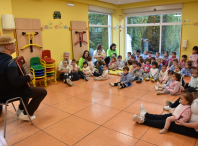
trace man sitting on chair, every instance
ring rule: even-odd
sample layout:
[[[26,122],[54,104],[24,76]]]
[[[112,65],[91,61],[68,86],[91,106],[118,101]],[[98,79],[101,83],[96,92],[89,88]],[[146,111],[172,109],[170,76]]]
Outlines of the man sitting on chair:
[[[0,36],[0,102],[5,102],[9,99],[11,99],[17,97],[21,97],[23,100],[26,106],[28,112],[32,120],[36,118],[34,115],[35,110],[36,111],[40,104],[47,94],[47,92],[44,88],[34,87],[32,86],[29,88],[26,83],[31,81],[30,80],[31,74],[25,75],[26,76],[21,76],[18,68],[15,62],[13,61],[10,65],[9,63],[12,58],[11,53],[12,55],[15,51],[15,45],[14,43],[16,40],[12,38],[8,35],[4,35]],[[22,120],[30,121],[27,114],[24,110],[22,103],[21,103],[16,111],[16,115]],[[29,103],[29,98],[33,98],[32,99]]]

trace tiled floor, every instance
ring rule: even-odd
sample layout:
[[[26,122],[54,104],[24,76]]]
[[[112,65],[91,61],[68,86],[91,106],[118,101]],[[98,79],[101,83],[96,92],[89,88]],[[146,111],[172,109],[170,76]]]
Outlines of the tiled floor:
[[[94,81],[92,77],[88,82],[82,80],[76,81],[74,87],[70,87],[59,81],[57,85],[52,82],[47,88],[48,92],[47,96],[41,104],[39,108],[35,113],[36,118],[34,121],[33,119],[34,127],[28,122],[19,121],[14,114],[14,110],[11,105],[8,106],[7,129],[7,135],[5,140],[3,137],[3,129],[4,113],[0,118],[0,145],[29,146],[62,146],[66,145],[87,146],[150,146],[154,145],[165,146],[194,146],[198,145],[197,139],[188,137],[170,132],[167,134],[162,135],[158,134],[159,129],[153,128],[143,125],[139,125],[132,121],[133,114],[139,114],[141,102],[142,104],[143,102],[148,112],[158,114],[163,114],[163,106],[166,100],[175,100],[179,97],[164,95],[157,96],[154,87],[155,83],[145,82],[139,84],[133,83],[132,87],[119,90],[115,87],[109,87],[108,82],[115,82],[119,81],[120,77],[111,75],[107,81]],[[16,101],[15,106],[19,105]]]

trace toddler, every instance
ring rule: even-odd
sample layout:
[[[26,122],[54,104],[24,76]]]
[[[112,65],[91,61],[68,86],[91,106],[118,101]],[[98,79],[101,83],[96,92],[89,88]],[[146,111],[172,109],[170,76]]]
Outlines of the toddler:
[[[149,74],[145,80],[148,81],[150,80],[149,77],[150,79],[151,77],[151,82],[155,82],[159,77],[159,73],[158,66],[157,62],[153,62],[152,67],[150,70]]]
[[[140,55],[141,51],[139,50],[137,50],[136,53],[136,59],[137,61],[140,57]]]
[[[179,70],[181,70],[179,65],[175,65],[175,69],[174,72],[181,74],[181,71]]]
[[[145,78],[149,77],[149,73],[151,68],[150,61],[150,59],[146,59],[146,64],[144,64],[143,69],[145,74]]]
[[[104,64],[102,60],[99,60],[98,63],[99,65],[96,72],[100,74],[104,73],[103,72],[103,64]]]
[[[191,66],[192,67],[191,61],[189,61],[185,64],[187,65],[183,68],[182,69],[181,71],[182,77],[188,76],[191,77],[192,73],[193,68],[192,70]]]
[[[143,58],[140,57],[138,60],[138,63],[142,63],[141,64],[142,67],[141,67],[143,70],[144,62]]]
[[[127,56],[125,60],[125,62],[128,62],[126,61],[131,60],[131,52],[129,52],[128,51]]]
[[[194,68],[194,69],[198,67],[198,47],[196,46],[194,46],[193,49],[193,53],[190,55],[189,60],[189,62],[190,60],[192,64],[192,68]]]
[[[130,74],[129,73],[129,68],[128,67],[124,67],[123,70],[123,74],[120,80],[120,82],[116,83],[109,83],[110,86],[115,87],[113,86],[118,86],[119,89],[122,89],[123,88],[132,86],[132,78]]]
[[[150,59],[151,61],[151,66],[152,64],[152,63],[156,61],[155,57],[151,57]]]
[[[163,91],[157,91],[157,95],[164,94],[170,95],[169,94],[173,95],[177,95],[181,94],[182,88],[181,84],[180,83],[181,75],[177,73],[173,73],[172,78],[172,82],[168,85],[170,86],[166,87]]]
[[[88,65],[92,73],[94,73],[95,69],[95,67],[92,61],[92,57],[90,55],[88,58]]]
[[[124,64],[123,59],[122,61],[122,56],[120,55],[118,56],[117,65],[119,70],[123,70]]]
[[[172,66],[174,58],[175,59],[179,60],[178,59],[176,56],[176,52],[172,52],[172,56],[173,57],[169,58],[169,62],[168,65],[169,67]]]
[[[144,54],[142,54],[143,59],[145,60],[148,56],[148,51],[146,50],[145,49]]]
[[[198,92],[197,90],[198,88],[198,70],[196,69],[195,68],[192,72],[192,76],[189,84],[188,85],[187,91],[190,92]]]
[[[173,71],[175,70],[175,66],[178,65],[178,61],[179,60],[175,59],[171,62],[173,62],[173,64],[170,68],[170,70],[174,70]]]
[[[70,66],[71,74],[70,74],[73,82],[74,81],[75,81],[80,79],[80,75],[78,74],[78,70],[80,70],[80,67],[76,64],[76,60],[74,59],[73,58],[71,65]]]
[[[162,63],[161,58],[157,58],[156,61],[158,63],[158,67],[159,73],[161,70],[162,65],[161,61]]]
[[[133,62],[130,60],[128,60],[127,65],[129,69],[129,72],[132,72],[133,68]]]
[[[152,52],[150,51],[147,53],[150,54],[146,57],[149,59],[151,59],[152,55]]]
[[[167,66],[163,65],[159,74],[159,82],[165,84],[166,84],[169,78],[168,76],[168,72],[166,71],[166,67]]]
[[[112,70],[117,70],[117,64],[116,59],[113,55],[109,64],[109,69]]]
[[[131,56],[131,61],[133,61],[131,62],[136,61],[136,57],[135,56]]]
[[[84,62],[83,65],[82,72],[86,77],[90,76],[94,76],[93,75],[89,67],[87,62]]]
[[[137,66],[132,72],[134,76],[132,79],[132,81],[138,80],[135,82],[137,83],[141,83],[143,81],[144,77],[144,71],[141,67],[141,63],[137,63]]]
[[[101,76],[93,78],[95,79],[93,80],[107,80],[108,78],[108,65],[104,64],[106,65],[103,65],[103,72]]]
[[[159,51],[158,53],[157,51],[156,54],[155,58],[158,59],[156,58],[161,58],[160,55]]]
[[[165,51],[162,64],[166,66],[168,65],[169,59],[169,52],[167,51]]]
[[[133,50],[132,52],[132,56],[136,56],[136,50]]]
[[[112,57],[115,57],[117,61],[117,55],[118,54],[114,53],[113,52]]]
[[[168,117],[166,120],[166,121],[165,125],[163,129],[158,132],[161,134],[165,134],[167,133],[169,128],[171,124],[171,122],[175,122],[177,125],[177,121],[181,121],[185,123],[189,121],[191,117],[191,104],[193,101],[193,95],[190,93],[183,93],[180,98],[180,103],[175,109],[172,115],[173,116]]]
[[[102,60],[104,65],[105,64],[106,64],[103,57],[104,56],[106,55],[101,53],[103,52],[100,50],[98,50],[98,52],[97,56],[101,58],[96,59],[98,60],[96,61]],[[97,61],[97,65],[96,65],[98,69],[99,65]]]
[[[62,64],[63,62],[63,67],[62,65],[60,70],[62,71],[64,70],[68,70],[68,73],[64,73],[64,77],[63,82],[69,84],[71,86],[75,85],[74,84],[71,80],[71,76],[68,75],[72,72],[71,71],[70,67],[67,61],[63,61]]]
[[[180,68],[184,68],[186,64],[187,56],[188,55],[182,55],[182,59],[179,63]]]

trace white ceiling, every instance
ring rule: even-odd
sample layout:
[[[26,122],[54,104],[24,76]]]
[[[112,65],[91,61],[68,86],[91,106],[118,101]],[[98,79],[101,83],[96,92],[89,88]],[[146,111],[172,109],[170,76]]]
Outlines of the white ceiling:
[[[150,1],[148,0],[98,0],[101,1],[109,3],[118,5],[121,4],[133,3],[145,1]]]

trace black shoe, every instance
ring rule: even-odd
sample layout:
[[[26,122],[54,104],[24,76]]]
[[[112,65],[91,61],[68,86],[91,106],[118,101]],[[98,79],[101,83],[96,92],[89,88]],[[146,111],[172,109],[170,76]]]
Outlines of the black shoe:
[[[136,83],[141,83],[143,81],[137,80]]]

